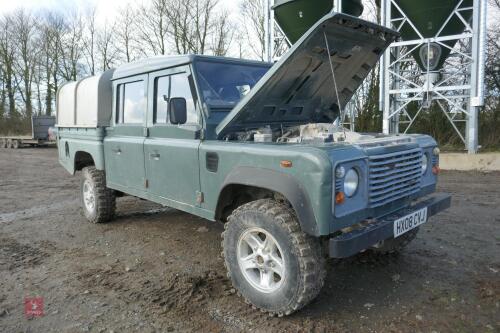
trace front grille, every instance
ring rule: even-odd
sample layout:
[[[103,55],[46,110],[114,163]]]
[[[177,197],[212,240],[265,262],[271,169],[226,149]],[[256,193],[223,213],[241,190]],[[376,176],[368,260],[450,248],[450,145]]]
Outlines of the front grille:
[[[370,207],[378,207],[401,198],[406,197],[419,191],[422,173],[421,172],[422,150],[419,148],[410,150],[402,151],[380,155],[369,156],[369,203]]]

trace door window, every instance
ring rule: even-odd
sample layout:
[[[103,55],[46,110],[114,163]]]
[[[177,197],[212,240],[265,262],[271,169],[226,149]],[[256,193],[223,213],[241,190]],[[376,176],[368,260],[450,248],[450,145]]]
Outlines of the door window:
[[[155,90],[154,113],[154,124],[166,124],[168,120],[168,108],[170,80],[170,76],[160,77],[156,78],[155,83]]]
[[[135,81],[137,82],[124,83],[117,86],[117,123],[128,124],[141,124],[143,123],[146,111],[146,102],[144,81]]]
[[[187,119],[186,124],[198,124],[198,117],[195,106],[193,95],[189,81],[189,77],[186,73],[171,75],[171,87],[170,98],[186,98],[187,115]]]
[[[187,119],[186,124],[191,125],[198,124],[198,116],[196,111],[195,102],[191,88],[189,75],[185,73],[182,73],[161,77],[155,79],[154,115],[153,120],[155,124],[166,124],[171,122],[168,118],[169,99],[182,97],[186,99],[187,115]]]

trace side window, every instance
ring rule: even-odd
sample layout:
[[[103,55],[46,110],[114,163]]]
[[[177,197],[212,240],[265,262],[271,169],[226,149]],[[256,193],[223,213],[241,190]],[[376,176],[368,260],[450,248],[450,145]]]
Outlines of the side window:
[[[186,99],[187,115],[187,119],[186,124],[198,124],[198,117],[195,106],[193,95],[189,81],[189,75],[183,73],[181,74],[176,74],[171,76],[170,89],[170,99],[175,98],[181,97]]]
[[[117,120],[116,118],[117,123],[130,124],[142,124],[144,120],[146,111],[146,101],[144,87],[144,81],[135,81],[137,82],[124,83],[117,86]]]
[[[154,113],[154,124],[167,124],[168,114],[169,91],[170,81],[170,76],[165,76],[163,77],[159,77],[155,79],[155,90]]]

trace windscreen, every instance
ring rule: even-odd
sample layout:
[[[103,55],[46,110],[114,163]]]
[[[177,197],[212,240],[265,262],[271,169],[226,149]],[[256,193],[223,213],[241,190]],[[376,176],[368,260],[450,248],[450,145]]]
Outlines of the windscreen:
[[[197,75],[198,84],[204,99],[205,103],[211,106],[230,107],[234,106],[244,97],[267,72],[271,66],[267,64],[258,65],[246,64],[228,63],[205,61],[197,61],[195,64]]]

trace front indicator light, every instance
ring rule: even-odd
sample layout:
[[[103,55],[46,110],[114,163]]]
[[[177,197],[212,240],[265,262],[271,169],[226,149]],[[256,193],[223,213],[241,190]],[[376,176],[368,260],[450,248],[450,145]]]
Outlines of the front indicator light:
[[[438,175],[439,174],[441,170],[439,166],[434,166],[432,169],[432,173],[435,175]]]
[[[345,199],[345,194],[342,192],[337,192],[336,197],[335,195],[335,200],[336,204],[340,204],[344,203]]]

